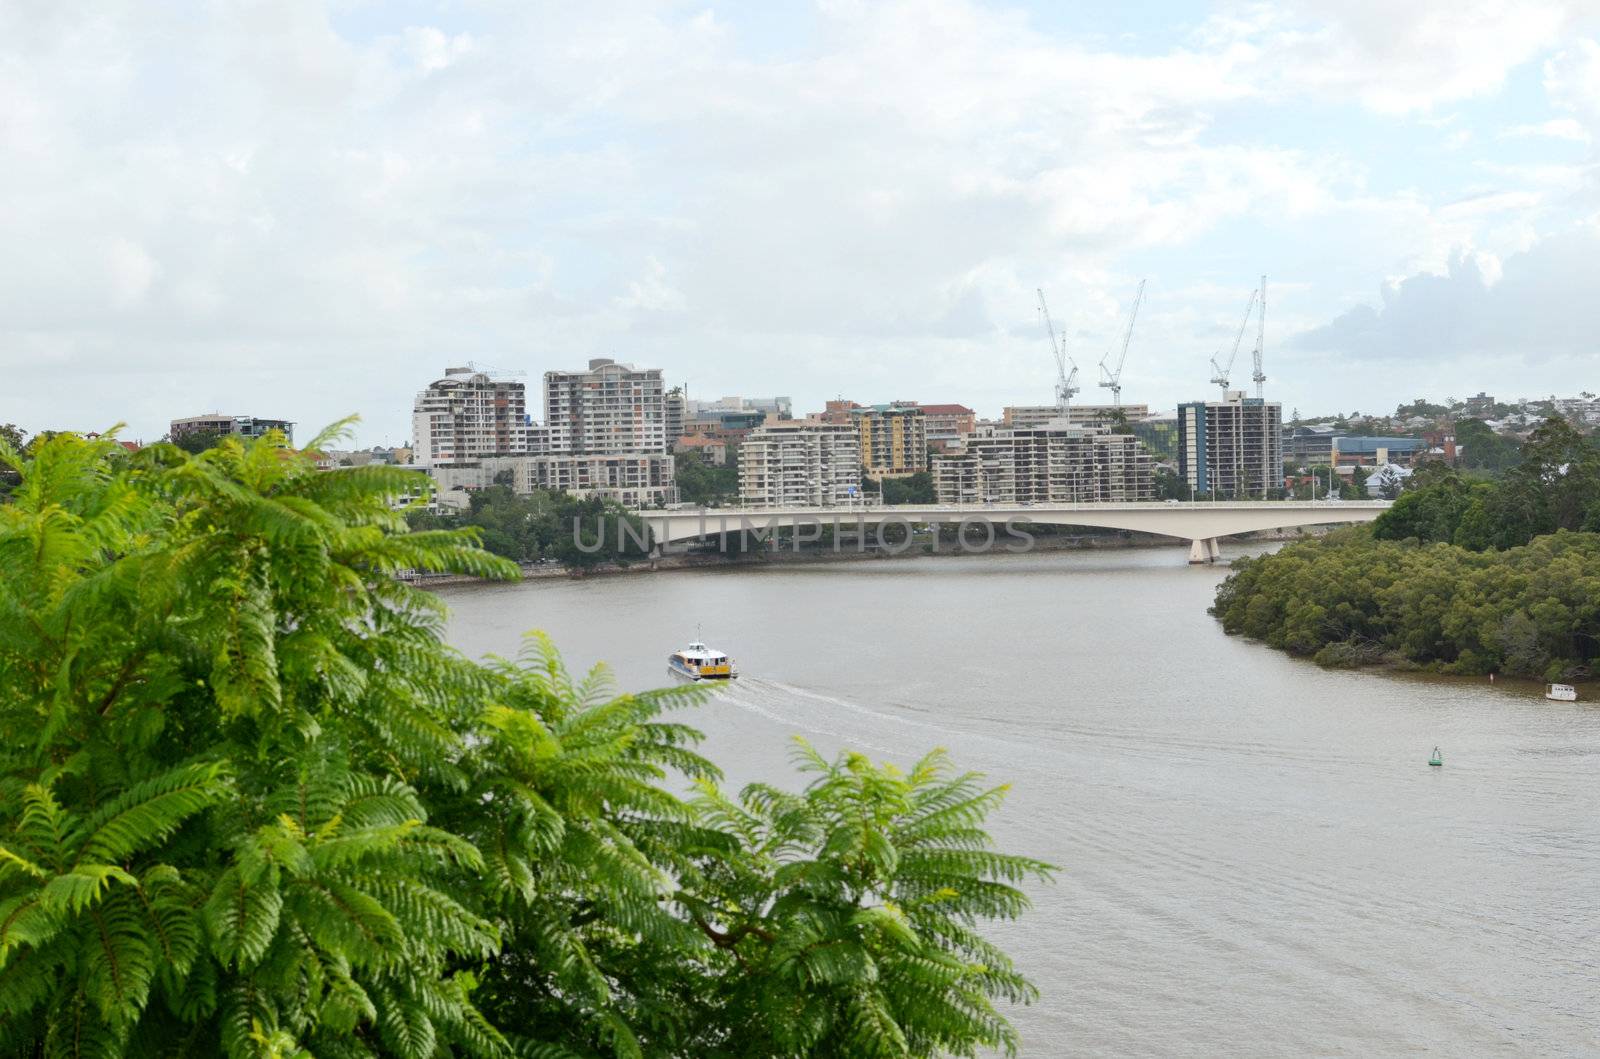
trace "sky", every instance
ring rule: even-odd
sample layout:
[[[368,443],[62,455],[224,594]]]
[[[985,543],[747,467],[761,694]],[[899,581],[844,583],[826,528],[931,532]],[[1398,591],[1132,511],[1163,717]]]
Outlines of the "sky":
[[[1147,283],[1122,376],[1123,401],[1164,408],[1213,394],[1211,358],[1231,348],[1252,288],[1267,274],[1265,395],[1303,413],[1386,412],[1412,397],[1540,396],[1600,388],[1600,1],[1342,0],[1224,3],[1023,4],[972,0],[544,3],[527,0],[198,0],[165,4],[0,0],[0,423],[160,438],[170,419],[213,411],[295,420],[299,437],[355,412],[362,446],[406,441],[413,395],[449,366],[468,363],[539,378],[601,355],[660,369],[693,397],[789,395],[800,413],[833,398],[965,403],[984,415],[1053,399],[1055,368],[1036,304],[1040,287],[1081,371],[1079,402],[1107,400],[1097,365],[1119,342],[1136,285]],[[1249,337],[1233,367],[1234,386],[1249,386]]]

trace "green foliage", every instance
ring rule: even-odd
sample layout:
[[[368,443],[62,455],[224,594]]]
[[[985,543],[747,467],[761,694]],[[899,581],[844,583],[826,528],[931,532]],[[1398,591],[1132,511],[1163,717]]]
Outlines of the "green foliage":
[[[738,967],[710,985],[725,1026],[696,1052],[705,1055],[899,1056],[976,1055],[979,1048],[1016,1052],[1017,1038],[993,1002],[1029,1002],[1037,994],[1005,955],[972,929],[979,920],[1018,917],[1028,904],[1016,884],[1052,871],[1040,862],[994,851],[981,823],[1004,797],[1005,788],[985,788],[976,774],[954,774],[941,751],[926,756],[907,773],[849,753],[830,763],[802,741],[797,750],[802,769],[816,778],[798,796],[765,784],[751,785],[734,801],[708,781],[700,783],[699,816],[735,841],[711,851],[685,900],[697,925]]]
[[[171,443],[184,452],[197,455],[217,446],[227,434],[214,429],[206,428],[183,432],[176,437],[171,439]]]
[[[1271,555],[1236,561],[1231,576],[1219,587],[1213,611],[1228,632],[1257,638],[1272,646],[1334,665],[1392,659],[1449,672],[1475,674],[1498,672],[1543,679],[1584,676],[1600,669],[1600,534],[1559,532],[1506,551],[1479,553],[1451,545],[1375,540],[1365,528],[1352,528],[1288,546]]]
[[[1416,416],[1431,418],[1439,418],[1449,414],[1450,409],[1446,406],[1429,402],[1424,398],[1420,397],[1409,403],[1401,404],[1396,408],[1395,418],[1408,418]]]
[[[1017,916],[1027,904],[1019,885],[1047,866],[992,850],[981,825],[1002,796],[930,757],[906,775],[850,755],[833,764],[807,754],[815,781],[798,796],[760,785],[728,799],[693,730],[663,717],[702,698],[697,687],[618,695],[601,670],[575,681],[541,637],[515,659],[472,664],[442,644],[442,604],[393,578],[413,568],[507,578],[515,567],[475,546],[476,528],[408,530],[401,504],[418,489],[416,473],[379,465],[317,472],[312,454],[338,436],[335,430],[296,454],[276,435],[249,443],[230,436],[198,456],[162,443],[129,455],[111,441],[52,436],[9,458],[21,483],[0,512],[0,1055],[275,1057],[961,1055],[1016,1043],[995,1002],[1032,1000],[1033,990],[976,930],[984,920]]]
[[[528,495],[514,493],[508,485],[497,485],[472,493],[467,510],[460,514],[432,515],[416,511],[408,517],[413,530],[475,529],[485,551],[519,562],[550,558],[574,568],[640,560],[648,556],[648,532],[642,521],[618,503],[593,497],[579,498],[566,493],[540,490]]]
[[[696,506],[716,507],[736,501],[739,492],[737,452],[730,450],[725,466],[718,466],[708,463],[700,452],[684,452],[675,456],[675,480],[680,500]]]
[[[909,504],[932,504],[937,501],[931,472],[921,471],[904,477],[883,479],[880,484],[882,501],[886,505]]]
[[[21,480],[18,462],[21,452],[25,449],[26,433],[13,424],[0,424],[0,501],[4,500]]]
[[[1564,420],[1552,418],[1539,427],[1521,449],[1522,461],[1497,481],[1470,480],[1440,465],[1430,465],[1414,474],[1408,488],[1376,522],[1373,535],[1380,540],[1416,539],[1425,542],[1449,542],[1475,550],[1517,547],[1556,530],[1600,530],[1600,450]]]
[[[1518,463],[1521,452],[1521,445],[1516,439],[1497,434],[1483,421],[1475,419],[1460,419],[1455,426],[1455,439],[1461,453],[1460,462],[1463,467],[1495,473],[1509,469]]]
[[[1191,499],[1187,481],[1175,471],[1158,465],[1154,472],[1154,480],[1155,498],[1159,500],[1175,499],[1180,500]]]

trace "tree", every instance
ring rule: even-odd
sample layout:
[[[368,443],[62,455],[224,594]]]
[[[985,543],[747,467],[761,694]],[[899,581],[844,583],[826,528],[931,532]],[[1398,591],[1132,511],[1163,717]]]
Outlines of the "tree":
[[[184,432],[169,438],[171,444],[190,454],[198,454],[217,446],[224,437],[229,436],[215,429],[204,428]]]
[[[20,455],[25,447],[26,433],[14,424],[0,424],[0,500],[4,499],[21,480],[19,466]]]
[[[881,481],[882,502],[887,505],[912,504],[931,504],[936,502],[936,495],[931,472],[921,471],[899,478],[886,478]]]
[[[476,528],[409,531],[396,502],[418,490],[418,474],[380,464],[318,472],[310,455],[231,436],[197,457],[162,443],[129,455],[113,442],[61,435],[30,446],[12,502],[0,506],[0,1055],[190,1057],[622,1055],[965,1054],[1015,1041],[993,1003],[1034,993],[976,928],[1026,907],[1018,883],[1047,874],[1046,865],[991,850],[981,825],[1002,796],[931,758],[905,774],[846,755],[798,795],[761,785],[732,800],[716,786],[716,768],[695,752],[698,733],[661,715],[700,700],[699,688],[617,695],[600,672],[573,681],[541,638],[516,659],[474,664],[442,643],[443,604],[393,577],[406,568],[512,578],[516,568],[475,546]]]
[[[363,1038],[395,1054],[419,1054],[430,1038],[490,1052],[498,1033],[482,1025],[450,967],[494,950],[496,928],[449,895],[448,878],[482,861],[470,843],[430,827],[415,782],[452,773],[459,740],[450,729],[481,679],[437,645],[438,606],[389,577],[401,566],[501,575],[505,568],[460,534],[407,535],[389,503],[412,487],[412,475],[376,466],[320,475],[308,457],[287,458],[267,439],[247,445],[232,437],[197,459],[165,444],[126,457],[115,443],[60,435],[32,448],[12,503],[0,508],[0,987],[0,1053],[79,1055],[289,1055],[301,1048],[370,1055]]]
[[[1496,433],[1483,421],[1475,419],[1462,419],[1456,423],[1455,435],[1460,451],[1460,462],[1463,467],[1498,472],[1508,469],[1518,463],[1521,447],[1515,439],[1504,437]]]
[[[1173,499],[1186,500],[1190,497],[1186,480],[1169,468],[1157,466],[1154,472],[1154,484],[1155,498],[1159,500]]]
[[[698,506],[720,506],[736,499],[739,491],[736,453],[730,453],[728,465],[717,466],[706,461],[700,452],[683,452],[675,457],[675,479],[680,500]]]

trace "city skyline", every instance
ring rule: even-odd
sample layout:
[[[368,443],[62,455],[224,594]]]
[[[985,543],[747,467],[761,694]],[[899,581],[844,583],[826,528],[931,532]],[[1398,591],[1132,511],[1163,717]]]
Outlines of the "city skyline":
[[[1592,4],[1456,5],[1142,5],[1114,15],[1005,4],[678,6],[628,3],[581,13],[421,3],[380,8],[304,2],[263,9],[70,14],[23,4],[0,10],[1,235],[13,246],[0,292],[0,422],[93,431],[126,420],[128,438],[159,438],[171,417],[208,412],[284,416],[305,436],[347,413],[360,413],[359,445],[408,441],[411,397],[440,364],[472,360],[540,375],[603,357],[655,367],[696,396],[783,393],[808,410],[828,399],[958,401],[994,418],[1002,406],[1048,404],[1055,378],[1033,288],[1043,287],[1082,373],[1081,402],[1101,403],[1097,361],[1116,341],[1137,281],[1149,279],[1124,378],[1124,401],[1163,410],[1211,396],[1209,357],[1229,343],[1257,275],[1269,275],[1265,394],[1286,409],[1385,412],[1413,396],[1534,396],[1596,389],[1600,311],[1588,270],[1600,246],[1600,30]]]

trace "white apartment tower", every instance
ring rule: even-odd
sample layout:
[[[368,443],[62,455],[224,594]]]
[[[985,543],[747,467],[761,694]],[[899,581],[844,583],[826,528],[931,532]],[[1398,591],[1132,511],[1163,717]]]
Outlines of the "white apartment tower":
[[[661,369],[640,369],[605,358],[591,359],[587,371],[546,371],[544,378],[545,423],[548,436],[547,451],[553,455],[570,454],[618,455],[633,453],[667,453],[671,439],[667,438],[665,393]]]
[[[415,396],[413,412],[414,462],[424,468],[474,467],[485,457],[524,456],[529,452],[529,431],[524,383],[516,381],[492,378],[485,372],[459,367],[447,369],[444,375]]]
[[[980,427],[967,435],[962,450],[932,459],[936,493],[939,503],[1058,503],[1146,501],[1154,499],[1153,464],[1149,453],[1135,436],[1070,425],[1060,418],[1041,427],[1015,429],[992,425]]]
[[[847,502],[860,489],[861,461],[858,431],[854,425],[772,419],[751,433],[740,448],[739,476],[741,501],[752,507],[808,507]]]

